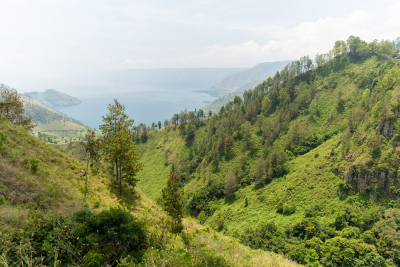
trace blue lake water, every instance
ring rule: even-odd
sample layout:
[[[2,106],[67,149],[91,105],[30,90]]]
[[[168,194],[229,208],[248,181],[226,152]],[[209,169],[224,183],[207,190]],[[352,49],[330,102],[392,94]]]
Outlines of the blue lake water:
[[[121,104],[125,105],[127,115],[135,120],[134,126],[143,123],[150,126],[152,122],[156,123],[160,120],[163,124],[165,119],[170,120],[174,113],[178,113],[186,108],[188,111],[205,107],[207,104],[203,101],[211,101],[216,98],[204,93],[195,92],[193,88],[188,89],[164,88],[153,88],[149,90],[119,93],[117,92],[103,92],[97,96],[94,92],[80,97],[76,94],[84,103],[72,106],[57,106],[55,109],[67,115],[80,121],[87,126],[98,129],[100,124],[102,124],[102,117],[108,113],[107,106],[113,103],[113,99],[117,99]]]

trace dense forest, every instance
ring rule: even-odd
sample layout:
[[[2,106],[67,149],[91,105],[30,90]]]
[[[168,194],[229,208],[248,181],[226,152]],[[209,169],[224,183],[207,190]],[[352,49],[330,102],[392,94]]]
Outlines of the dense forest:
[[[295,261],[312,266],[382,266],[400,264],[398,223],[399,219],[399,155],[397,143],[400,137],[398,132],[400,89],[399,41],[375,41],[367,43],[351,35],[347,41],[337,41],[330,53],[318,55],[314,61],[306,56],[292,63],[251,90],[245,91],[242,98],[238,97],[221,107],[217,114],[204,114],[202,110],[186,111],[174,115],[170,121],[164,121],[164,130],[148,131],[162,126],[154,123],[151,128],[144,126],[136,128],[134,138],[138,143],[144,159],[144,168],[138,185],[146,193],[162,201],[158,184],[163,183],[162,174],[173,168],[180,178],[185,192],[185,205],[187,214],[198,218],[201,223],[212,225],[215,229],[237,238],[249,246],[285,254]]]

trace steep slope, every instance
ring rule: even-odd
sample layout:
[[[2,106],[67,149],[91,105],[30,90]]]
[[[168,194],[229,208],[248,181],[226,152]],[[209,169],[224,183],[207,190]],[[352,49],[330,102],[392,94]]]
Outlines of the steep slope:
[[[24,93],[24,96],[25,95],[36,100],[47,107],[62,106],[76,105],[82,103],[82,101],[77,98],[55,90],[53,89],[49,89],[43,92],[32,92]]]
[[[249,69],[236,72],[223,79],[217,83],[211,86],[207,92],[214,96],[222,96],[228,93],[230,93],[246,85],[251,86],[254,82],[263,80],[274,75],[278,71],[285,67],[291,61],[283,61],[279,62],[268,62],[260,63],[253,67]],[[246,88],[247,89],[252,88],[256,85]]]
[[[0,123],[0,195],[6,199],[8,204],[1,206],[0,219],[2,227],[11,227],[20,223],[20,216],[25,216],[27,212],[27,206],[44,210],[57,210],[65,212],[71,212],[82,207],[84,202],[91,205],[100,198],[101,208],[109,205],[108,201],[113,199],[114,195],[110,191],[108,186],[111,182],[106,175],[100,172],[95,176],[89,174],[89,194],[86,202],[83,198],[84,186],[84,179],[80,171],[86,169],[85,165],[46,144],[19,127],[13,125],[3,119]]]
[[[145,248],[140,253],[141,263],[134,266],[187,266],[192,264],[196,266],[212,265],[225,266],[298,266],[280,255],[259,250],[253,250],[238,243],[235,239],[226,237],[189,219],[184,221],[185,231],[180,237],[167,232],[169,217],[156,205],[138,190],[134,191],[124,186],[123,195],[116,197],[114,179],[103,173],[101,169],[97,171],[91,170],[88,177],[88,196],[84,200],[84,180],[80,171],[85,165],[37,139],[24,130],[1,118],[0,123],[0,237],[0,265],[9,266],[34,265],[38,264],[86,266],[90,263],[105,264],[102,260],[105,254],[97,254],[93,251],[108,251],[102,247],[118,239],[117,232],[111,237],[106,235],[106,243],[102,243],[98,234],[100,229],[132,215],[140,224],[136,224],[134,240],[138,239],[140,227],[145,227],[146,235],[145,243],[140,245]],[[90,228],[86,224],[86,220],[103,220],[104,226],[97,225],[94,233],[85,237]],[[121,266],[131,266],[136,258],[130,256],[117,259]],[[130,240],[126,236],[122,236],[124,242],[125,252]],[[130,229],[131,225],[123,225],[124,234]],[[113,250],[118,250],[119,243],[114,244]],[[117,215],[123,217],[101,217]],[[109,229],[118,232],[114,227]]]
[[[88,129],[81,122],[66,115],[52,109],[40,103],[36,100],[25,95],[21,95],[22,100],[24,104],[25,116],[32,118],[32,122],[38,125],[33,129],[33,133],[42,132],[60,132],[79,131]]]
[[[339,243],[351,248],[354,257],[347,262],[348,266],[367,261],[367,257],[373,257],[378,263],[374,266],[384,266],[384,257],[388,264],[396,265],[400,263],[397,253],[400,236],[395,224],[385,230],[381,227],[390,220],[399,218],[398,187],[398,172],[397,123],[399,116],[400,65],[396,62],[397,52],[393,47],[382,52],[381,47],[391,46],[390,42],[382,42],[378,48],[352,37],[348,41],[350,52],[337,54],[330,60],[332,52],[317,59],[318,65],[310,69],[298,61],[288,65],[279,73],[243,95],[244,103],[230,103],[220,110],[219,114],[203,120],[189,112],[186,123],[184,112],[180,124],[157,132],[151,132],[147,143],[141,144],[145,166],[150,175],[140,177],[139,187],[151,197],[158,198],[165,181],[162,174],[173,169],[180,174],[185,189],[188,213],[216,229],[223,223],[223,233],[239,237],[245,243],[255,248],[262,248],[283,253],[300,262],[336,266],[346,260],[344,253],[334,259],[333,250],[343,251]],[[233,175],[236,181],[233,186],[228,185],[226,178]],[[233,194],[226,190],[230,187],[239,189]],[[310,244],[317,241],[317,247]],[[372,230],[374,237],[369,239]],[[347,47],[346,42],[340,43]]]

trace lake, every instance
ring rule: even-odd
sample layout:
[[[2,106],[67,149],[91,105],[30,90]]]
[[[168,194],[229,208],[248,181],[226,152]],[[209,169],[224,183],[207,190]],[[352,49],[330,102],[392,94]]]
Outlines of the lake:
[[[166,119],[170,120],[174,113],[178,113],[186,108],[188,111],[205,107],[207,104],[203,101],[211,101],[216,99],[205,93],[193,92],[199,89],[170,88],[151,88],[147,90],[121,93],[117,92],[106,92],[103,90],[97,95],[94,90],[87,90],[84,95],[82,91],[74,95],[80,98],[84,102],[80,104],[72,106],[58,106],[53,108],[71,117],[81,121],[85,125],[97,129],[102,122],[102,117],[108,113],[107,105],[113,103],[113,99],[117,99],[121,104],[125,105],[127,115],[135,120],[134,126],[143,123],[151,127],[151,123],[161,121],[163,124]]]

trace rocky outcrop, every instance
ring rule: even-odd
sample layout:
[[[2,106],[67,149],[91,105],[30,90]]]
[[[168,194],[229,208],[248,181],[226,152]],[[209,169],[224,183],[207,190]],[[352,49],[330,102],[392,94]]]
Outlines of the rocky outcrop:
[[[381,133],[384,137],[389,138],[393,137],[394,124],[389,123],[389,121],[384,122],[386,123],[380,123],[379,125],[376,133],[379,135],[381,135]]]
[[[350,166],[346,174],[343,179],[346,182],[353,185],[353,190],[358,190],[358,191],[371,197],[375,197],[375,189],[378,185],[380,190],[384,191],[387,195],[393,199],[399,199],[399,196],[394,194],[391,191],[390,187],[394,185],[400,185],[400,177],[396,178],[392,173],[387,176],[387,172],[382,171],[378,173],[366,172],[362,174],[355,172],[353,166]],[[347,194],[347,192],[339,192],[339,196],[343,196]]]

